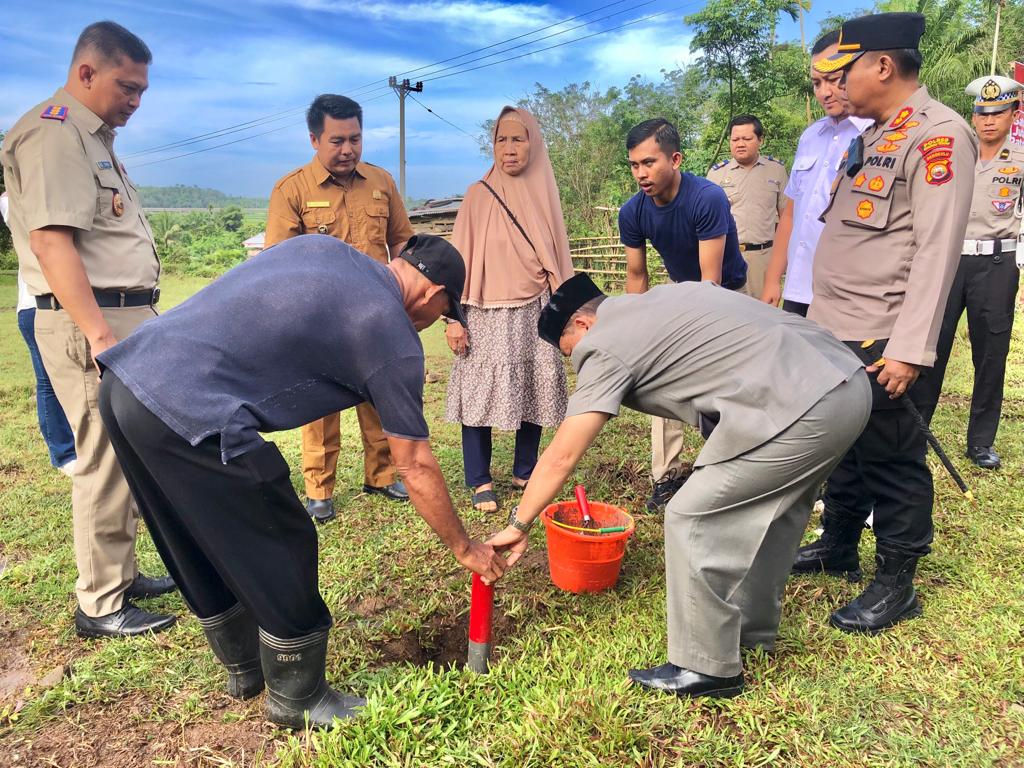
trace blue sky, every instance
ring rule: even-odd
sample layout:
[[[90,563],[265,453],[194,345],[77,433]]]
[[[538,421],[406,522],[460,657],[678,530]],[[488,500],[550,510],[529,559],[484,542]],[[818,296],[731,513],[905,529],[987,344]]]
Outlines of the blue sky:
[[[407,75],[427,82],[419,101],[470,134],[479,134],[479,125],[540,82],[553,90],[583,79],[601,87],[624,84],[633,73],[658,79],[660,69],[672,69],[690,60],[690,34],[681,19],[703,6],[703,0],[587,0],[543,3],[506,0],[296,0],[137,2],[109,0],[99,5],[61,0],[27,3],[0,0],[0,128],[11,126],[24,111],[50,96],[65,79],[71,49],[83,26],[105,17],[123,24],[145,40],[154,53],[149,90],[133,120],[119,132],[117,148],[137,184],[198,184],[233,194],[268,196],[274,181],[312,156],[301,110],[320,91],[350,94],[364,105],[364,159],[383,166],[398,177],[398,99],[383,84],[389,75],[415,69],[551,25],[550,29],[468,57],[475,58],[589,22],[588,26],[464,66],[477,66],[597,32],[656,13],[657,17],[552,50],[463,74],[428,81],[463,59]],[[416,198],[459,193],[489,165],[473,139],[408,100],[406,104],[408,194]],[[145,154],[136,153],[284,112],[280,117],[202,143]],[[819,17],[867,3],[816,2],[806,21],[808,38],[817,31]],[[780,25],[780,39],[799,39],[798,25],[787,20]],[[166,158],[245,137],[243,141],[179,159]],[[564,19],[580,14],[586,17],[558,25]]]

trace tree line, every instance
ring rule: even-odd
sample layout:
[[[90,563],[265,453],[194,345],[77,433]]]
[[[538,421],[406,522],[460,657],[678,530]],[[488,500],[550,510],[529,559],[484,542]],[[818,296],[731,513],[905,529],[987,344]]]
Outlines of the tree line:
[[[747,113],[758,115],[766,129],[764,152],[791,164],[799,136],[810,121],[823,116],[810,90],[808,49],[819,35],[838,27],[846,18],[870,12],[915,11],[926,16],[926,31],[920,47],[925,61],[920,78],[932,95],[968,117],[973,103],[963,90],[969,81],[989,72],[994,32],[995,4],[986,0],[878,0],[872,8],[843,16],[831,15],[805,40],[778,40],[778,23],[783,17],[799,18],[799,3],[782,0],[708,0],[703,9],[683,19],[692,33],[693,62],[682,68],[662,71],[659,79],[633,77],[624,85],[601,90],[584,81],[552,90],[539,83],[518,104],[535,114],[544,131],[571,236],[615,234],[615,209],[637,190],[626,161],[624,139],[630,127],[645,119],[662,116],[678,126],[683,144],[683,169],[703,176],[712,164],[729,156],[725,129],[732,116]],[[1024,1],[1012,0],[1004,5],[996,72],[1007,75],[1014,59],[1024,57]],[[482,124],[481,151],[489,156],[492,121]]]

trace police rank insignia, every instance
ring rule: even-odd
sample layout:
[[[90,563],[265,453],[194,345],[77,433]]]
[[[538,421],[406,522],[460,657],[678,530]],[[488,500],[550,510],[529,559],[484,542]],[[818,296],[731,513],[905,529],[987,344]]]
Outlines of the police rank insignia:
[[[63,122],[66,118],[68,114],[68,107],[63,105],[48,105],[39,116],[44,119],[50,119]]]
[[[902,108],[893,120],[888,127],[891,129],[897,129],[903,126],[909,119],[914,112],[913,108],[907,106]]]
[[[990,79],[981,87],[980,94],[985,100],[992,100],[997,98],[1001,95],[1002,89],[994,80]]]
[[[953,172],[951,164],[954,141],[953,137],[945,136],[938,136],[926,140],[917,146],[926,165],[926,182],[936,186],[944,184],[953,179]]]
[[[124,213],[124,201],[119,191],[114,191],[112,199],[112,211],[114,216],[121,217]]]
[[[97,162],[97,167],[101,170],[108,170],[114,168],[111,162],[106,160],[102,160]]]
[[[1012,208],[1014,204],[1013,201],[1005,200],[993,200],[992,204],[996,211],[1000,213],[1005,213]]]
[[[1010,158],[1010,149],[1003,148],[999,154],[999,160],[1005,160]]]

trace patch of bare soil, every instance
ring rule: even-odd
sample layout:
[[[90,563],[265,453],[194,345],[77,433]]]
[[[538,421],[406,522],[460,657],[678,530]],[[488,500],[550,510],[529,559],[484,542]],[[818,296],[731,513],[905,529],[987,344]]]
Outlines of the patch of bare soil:
[[[49,722],[38,733],[0,740],[0,765],[14,767],[57,766],[64,768],[131,768],[154,765],[190,767],[235,765],[249,766],[276,752],[275,739],[281,732],[258,716],[263,696],[246,703],[237,702],[224,695],[216,703],[215,711],[202,722],[186,723],[153,720],[154,702],[143,694],[134,694],[103,706],[69,710],[63,719]],[[225,711],[251,714],[246,719],[229,723],[209,721],[221,717]],[[163,709],[172,715],[175,707],[164,705]]]
[[[381,665],[406,663],[423,667],[431,666],[440,671],[453,666],[457,669],[464,668],[467,655],[469,616],[467,612],[453,619],[436,614],[428,619],[420,628],[408,631],[397,637],[386,641],[379,647]],[[493,612],[491,660],[496,659],[500,654],[500,645],[513,637],[517,628],[514,620],[506,614],[496,602]]]
[[[4,630],[0,622],[0,705],[9,703],[17,699],[24,689],[35,681],[35,677],[27,650],[26,634],[23,630],[11,631]]]

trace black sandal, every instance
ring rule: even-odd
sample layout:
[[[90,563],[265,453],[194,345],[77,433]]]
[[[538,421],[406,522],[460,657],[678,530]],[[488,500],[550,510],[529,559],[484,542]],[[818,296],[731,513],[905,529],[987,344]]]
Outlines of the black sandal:
[[[472,503],[475,510],[485,512],[496,512],[500,507],[498,497],[496,493],[492,488],[472,493]],[[495,504],[495,509],[481,509],[480,504],[491,503]]]

